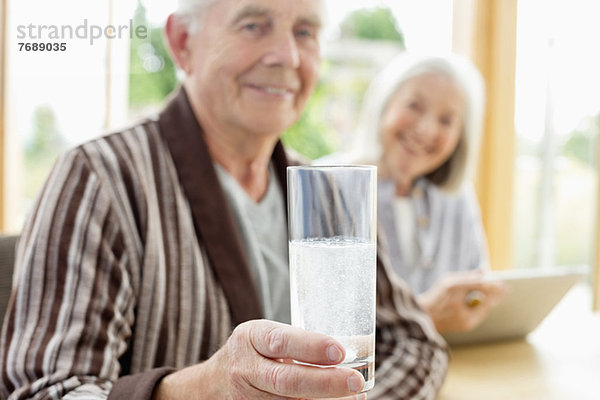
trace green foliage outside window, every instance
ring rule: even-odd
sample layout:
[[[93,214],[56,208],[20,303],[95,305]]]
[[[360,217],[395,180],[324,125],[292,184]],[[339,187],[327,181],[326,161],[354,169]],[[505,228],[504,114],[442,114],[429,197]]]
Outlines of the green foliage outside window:
[[[315,159],[331,153],[334,149],[334,143],[332,143],[333,131],[323,115],[327,99],[326,85],[320,82],[317,87],[312,97],[298,122],[286,131],[281,140],[285,146],[290,147],[309,159]]]
[[[375,40],[392,41],[404,43],[404,38],[390,9],[383,7],[366,9],[360,9],[353,12],[342,22],[340,26],[342,38],[358,38],[370,40]]]
[[[57,157],[63,150],[66,144],[57,125],[56,117],[52,108],[47,105],[43,105],[36,108],[33,113],[32,120],[32,130],[30,139],[25,143],[24,172],[24,194],[27,199],[32,199],[36,197]]]
[[[129,97],[129,104],[134,109],[161,103],[164,99],[177,85],[175,67],[168,53],[163,37],[162,28],[158,27],[150,27],[148,38],[139,38],[135,36],[131,39],[130,52]],[[146,9],[139,2],[133,20],[135,26],[149,26],[146,16]]]
[[[591,168],[595,168],[596,164],[596,154],[598,135],[600,132],[600,115],[591,118],[587,118],[580,127],[568,135],[569,138],[566,142],[563,147],[562,153],[566,156],[582,163],[582,164]]]

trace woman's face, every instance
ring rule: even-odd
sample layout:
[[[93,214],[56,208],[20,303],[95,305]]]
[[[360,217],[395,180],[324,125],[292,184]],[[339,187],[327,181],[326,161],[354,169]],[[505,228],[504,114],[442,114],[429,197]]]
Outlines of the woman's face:
[[[454,152],[461,135],[466,108],[465,98],[460,88],[447,76],[435,73],[426,73],[410,79],[403,83],[392,97],[382,116],[381,129],[383,154],[381,160],[384,168],[396,182],[410,182],[435,170],[445,162]]]

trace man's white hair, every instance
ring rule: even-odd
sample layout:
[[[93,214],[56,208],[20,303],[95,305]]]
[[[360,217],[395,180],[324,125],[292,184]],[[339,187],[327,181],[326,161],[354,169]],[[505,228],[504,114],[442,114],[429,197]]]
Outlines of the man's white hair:
[[[178,0],[178,5],[175,14],[186,21],[187,21],[189,29],[192,31],[198,30],[200,22],[203,15],[208,8],[218,0]]]
[[[177,8],[176,13],[182,15],[195,15],[203,11],[211,5],[218,0],[179,0]]]
[[[195,30],[199,27],[199,23],[205,11],[213,4],[220,0],[178,0],[178,5],[175,14],[186,19],[191,30]],[[325,1],[321,0],[321,9],[320,11],[325,23],[328,18],[325,7]]]

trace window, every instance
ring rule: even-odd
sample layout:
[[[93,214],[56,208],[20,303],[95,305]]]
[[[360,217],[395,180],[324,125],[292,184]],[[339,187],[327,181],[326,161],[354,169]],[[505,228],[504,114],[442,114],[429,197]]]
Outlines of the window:
[[[596,2],[584,1],[563,2],[564,1],[519,1],[518,6],[516,94],[515,123],[517,137],[513,237],[515,266],[523,268],[554,265],[593,265],[595,246],[598,169],[597,155],[600,114],[600,55],[596,50],[600,29],[594,17],[600,13],[600,6]]]
[[[43,2],[38,0],[8,1],[10,13],[7,23],[7,99],[5,126],[7,183],[4,230],[18,232],[29,210],[58,155],[68,148],[90,139],[126,122],[128,118],[129,42],[132,36],[150,37],[141,31],[134,31],[133,21],[136,0],[101,2],[83,2],[75,0],[62,0],[58,2]]]

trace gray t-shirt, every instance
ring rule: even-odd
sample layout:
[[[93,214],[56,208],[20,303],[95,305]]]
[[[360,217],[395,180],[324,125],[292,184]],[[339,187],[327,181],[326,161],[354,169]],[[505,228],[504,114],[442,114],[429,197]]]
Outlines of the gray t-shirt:
[[[255,282],[258,288],[266,318],[285,323],[291,323],[290,308],[288,244],[287,225],[283,192],[277,180],[272,164],[269,169],[269,181],[267,191],[262,200],[257,203],[253,201],[235,179],[221,166],[215,163],[218,177],[232,207],[233,213],[241,232],[243,242]]]

